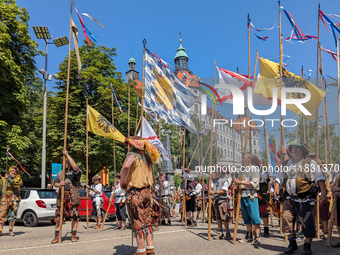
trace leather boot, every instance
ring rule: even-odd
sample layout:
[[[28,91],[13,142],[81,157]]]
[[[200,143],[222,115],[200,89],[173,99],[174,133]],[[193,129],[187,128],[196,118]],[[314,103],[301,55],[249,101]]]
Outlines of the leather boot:
[[[78,238],[76,236],[76,232],[72,232],[71,235],[71,241],[74,242],[78,242]]]
[[[289,244],[288,248],[283,252],[286,254],[293,254],[297,249],[298,251],[298,247],[296,241],[296,240],[289,240]]]
[[[269,235],[269,228],[268,227],[264,227],[264,230],[263,237],[268,237]]]
[[[146,255],[148,253],[144,252],[138,252],[138,251],[133,255]]]
[[[59,233],[55,233],[55,238],[50,242],[53,244],[58,243],[59,239]]]
[[[154,248],[152,249],[146,249],[146,254],[149,255],[155,255],[155,253]]]
[[[302,253],[300,254],[304,255],[308,255],[312,254],[311,245],[311,243],[309,243],[305,242],[304,245],[304,249]]]

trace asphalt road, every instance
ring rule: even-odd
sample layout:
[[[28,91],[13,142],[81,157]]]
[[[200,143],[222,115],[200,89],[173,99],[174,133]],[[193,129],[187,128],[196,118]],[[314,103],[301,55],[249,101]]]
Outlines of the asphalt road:
[[[37,227],[31,228],[24,227],[21,223],[15,226],[16,237],[8,237],[8,224],[4,228],[3,235],[0,239],[0,254],[31,254],[35,255],[42,254],[46,255],[59,254],[122,254],[127,255],[132,254],[131,243],[131,229],[127,229],[123,231],[113,229],[116,223],[109,220],[102,231],[91,228],[96,224],[91,221],[89,230],[86,229],[86,222],[81,223],[78,234],[79,240],[76,244],[70,241],[70,221],[63,225],[63,244],[51,244],[50,242],[54,237],[54,227],[50,222],[40,223]],[[289,245],[284,241],[283,235],[279,235],[279,227],[270,228],[271,237],[267,238],[261,238],[262,242],[259,248],[254,248],[251,244],[238,242],[233,245],[231,241],[219,240],[214,240],[208,241],[208,236],[207,225],[198,220],[198,226],[194,228],[186,228],[177,220],[172,219],[172,226],[161,226],[154,236],[156,254],[160,255],[174,254],[178,255],[183,254],[187,255],[192,254],[257,254],[266,255],[283,254],[283,250]],[[331,248],[325,247],[325,240],[314,240],[312,246],[313,254],[340,254],[340,248]],[[237,239],[239,240],[245,237],[245,226],[240,223]],[[216,222],[212,223],[212,234],[214,235],[217,228]],[[337,233],[333,239],[333,243],[340,241]],[[303,249],[303,244],[299,244],[299,250],[298,255]],[[136,243],[134,239],[134,244],[133,251],[136,252]],[[232,232],[234,224],[230,224]],[[276,219],[274,224],[278,225]]]

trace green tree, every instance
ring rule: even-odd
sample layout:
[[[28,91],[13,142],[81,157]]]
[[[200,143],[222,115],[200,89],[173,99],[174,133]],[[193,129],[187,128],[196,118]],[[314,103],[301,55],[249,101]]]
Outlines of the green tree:
[[[30,36],[28,30],[28,20],[30,18],[26,9],[18,7],[14,0],[7,1],[0,1],[0,77],[1,81],[0,98],[0,159],[4,163],[6,155],[6,145],[9,145],[12,153],[31,174],[33,180],[39,173],[36,166],[39,159],[39,140],[36,139],[41,131],[41,126],[37,125],[39,120],[39,99],[42,86],[41,79],[36,77],[36,64],[34,58],[42,52],[37,50],[37,43]],[[28,181],[28,176],[23,174],[24,181]],[[13,160],[9,159],[9,164],[16,164]]]
[[[76,161],[85,173],[86,145],[86,97],[90,105],[111,122],[112,121],[111,106],[111,82],[118,100],[125,109],[128,109],[128,85],[124,84],[121,73],[117,71],[114,62],[115,52],[115,48],[109,48],[92,43],[90,46],[86,44],[79,48],[79,52],[82,63],[82,80],[77,80],[77,64],[75,52],[73,50],[71,56],[69,94],[68,125],[67,134],[67,148],[70,154]],[[67,70],[67,56],[59,66],[59,79],[55,88],[58,90],[49,102],[47,142],[47,167],[52,163],[61,162],[62,151],[64,138],[65,110]],[[89,133],[89,177],[90,179],[101,170],[103,166],[110,168],[110,172],[113,172],[113,140]],[[114,122],[114,126],[126,137],[128,133],[128,116],[127,112],[121,113],[115,101],[113,102]],[[130,118],[131,134],[133,135],[136,124],[136,117],[137,93],[131,88],[131,98],[130,105],[131,109]],[[118,173],[121,168],[127,152],[127,147],[116,140],[116,167]]]

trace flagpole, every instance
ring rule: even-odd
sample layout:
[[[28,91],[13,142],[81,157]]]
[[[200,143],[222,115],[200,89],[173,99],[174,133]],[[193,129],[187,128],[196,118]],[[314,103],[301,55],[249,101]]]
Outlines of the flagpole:
[[[235,125],[233,125],[233,136],[234,134],[233,141],[233,166],[237,167],[235,165],[235,160],[236,154],[235,156],[236,139],[236,132]],[[233,208],[235,205],[235,186],[233,183],[232,188],[232,198]],[[233,223],[234,223],[235,217],[235,213],[233,209],[232,218]],[[234,124],[236,121],[236,117],[234,114]],[[235,177],[235,172],[233,172],[233,180]]]
[[[86,98],[86,185],[88,185],[88,152],[88,98]],[[87,227],[87,231],[89,228],[89,222],[88,205],[88,200],[86,200],[86,213]],[[89,197],[88,192],[88,188],[86,192],[86,196],[87,198]]]
[[[328,119],[327,102],[326,96],[324,97],[325,107],[325,115],[326,119],[327,135],[328,147],[328,151],[330,158],[330,162],[332,165],[332,156],[330,142],[329,125]],[[322,51],[320,51],[320,61],[322,73],[323,76],[323,66],[322,55]],[[327,93],[326,89],[326,85],[324,82],[324,89],[325,93]]]
[[[337,40],[337,77],[338,93],[338,118],[340,121],[340,79],[339,81],[340,75],[339,58],[339,40]],[[339,136],[340,134],[340,122],[339,124]],[[340,138],[339,140],[339,149],[340,147]]]
[[[215,112],[214,103],[212,103],[212,112],[211,127],[210,146],[210,160],[209,167],[210,165],[209,172],[209,181],[208,188],[210,191],[211,187],[211,175],[212,157],[212,152],[213,134],[213,128],[214,124]],[[211,199],[211,195],[209,195],[208,198],[209,202],[208,215],[208,239],[210,242],[211,238]],[[214,63],[213,82],[213,86],[215,89],[215,75],[216,63],[216,59],[214,59]],[[217,145],[217,140],[216,143]]]
[[[248,26],[247,25],[248,29],[248,77],[250,81],[251,78],[251,67],[250,46],[250,27]],[[250,130],[249,143],[249,149],[251,153],[252,151],[251,134],[251,132]],[[247,17],[248,19],[248,24],[250,20],[249,16],[249,12]],[[247,143],[247,140],[245,140],[245,143]],[[249,113],[250,115],[250,110]],[[249,117],[248,120],[249,122]]]
[[[134,135],[136,136],[138,127],[138,106],[139,106],[137,101],[136,117],[136,126]]]
[[[202,179],[203,197],[203,223],[205,223],[205,197],[203,181],[204,177],[203,170],[202,171]],[[202,101],[201,103],[202,97],[202,89],[200,89],[200,121],[201,131],[203,131],[202,128]],[[203,157],[203,135],[201,135],[201,148],[200,153],[201,157],[201,162],[200,167],[201,165],[203,169],[204,162]],[[199,84],[200,88],[202,88],[202,84]],[[204,182],[205,184],[205,181]]]
[[[270,182],[269,165],[270,165],[269,162],[270,160],[268,156],[269,156],[268,146],[267,142],[266,131],[266,127],[265,123],[266,123],[265,119],[265,115],[263,115],[264,128],[265,146],[266,157],[268,173],[268,184],[269,194],[270,192]],[[272,227],[274,227],[273,220],[273,211],[271,207],[270,209],[271,219],[271,223]],[[262,104],[262,110],[264,110],[264,106]],[[270,198],[269,203],[271,203],[271,195]],[[280,152],[283,153],[283,151]]]
[[[185,165],[185,152],[186,136],[186,129],[182,129],[184,130],[183,140],[182,155],[183,155],[182,158],[183,158],[182,165],[184,169]],[[185,217],[185,227],[187,227],[187,223],[186,210],[186,203],[185,203],[184,202],[184,206],[183,209],[184,207]],[[185,195],[185,193],[183,194]],[[185,198],[185,196],[183,197]],[[186,199],[185,201],[186,202]]]
[[[130,135],[130,82],[128,82],[128,138]]]
[[[142,95],[142,99],[141,116],[141,120],[143,117],[144,111],[143,113],[144,105],[144,100],[145,84],[145,56],[146,46],[145,48],[147,41],[145,38],[143,41],[143,82]],[[142,136],[143,132],[143,122],[141,122],[141,137],[144,137]],[[137,130],[137,127],[136,128]]]
[[[283,49],[282,36],[281,17],[281,5],[279,0],[278,4],[279,2],[279,43],[280,59],[279,68],[280,78],[280,82],[282,86],[283,80],[282,81],[283,76]],[[284,128],[281,124],[281,129],[280,127],[281,135],[281,152],[282,150],[281,157],[281,163],[283,163],[284,159],[283,153],[284,143]],[[281,122],[282,123],[284,119],[282,115],[281,116]]]
[[[252,96],[254,92],[256,72],[258,57],[258,51],[257,49],[255,64],[254,71],[254,75],[252,85]],[[245,142],[244,149],[245,153],[247,150],[247,143],[249,132],[249,125],[247,125],[246,133],[245,138]],[[247,123],[249,123],[251,117],[251,113],[249,110],[248,120],[247,118]],[[251,143],[250,141],[250,144],[249,149],[251,149]],[[251,154],[253,152],[250,150]],[[250,132],[251,134],[251,131]],[[250,136],[251,138],[251,135]]]
[[[319,55],[320,49],[320,3],[318,6],[318,30],[317,53],[317,78],[316,85],[317,83],[317,88],[319,88],[319,59],[320,53]],[[319,119],[318,110],[317,108],[316,115],[316,156],[318,159],[319,155]]]
[[[69,91],[70,75],[70,71],[71,51],[71,45],[72,37],[71,39],[72,23],[72,8],[73,0],[71,0],[70,11],[70,25],[69,40],[68,65],[67,76],[66,93],[65,114],[64,138],[64,142],[63,149],[67,150],[66,149],[67,141],[67,133],[68,113],[68,103]],[[60,209],[59,228],[59,238],[58,243],[61,244],[62,242],[62,228],[63,222],[64,202],[64,186],[61,186],[60,190],[61,192],[61,204]],[[63,181],[65,181],[65,163],[66,159],[64,154],[63,157],[63,163],[62,167],[63,175]]]
[[[324,125],[323,128],[324,136],[325,154],[325,162],[327,166],[328,164],[328,153],[330,153],[330,151],[328,151],[327,144],[327,134],[326,117],[326,103],[325,101],[326,95],[323,99],[322,104],[323,102],[323,121]],[[320,73],[322,77],[323,73],[323,69],[322,58],[322,54],[320,50]],[[321,84],[322,89],[326,94],[326,90],[324,82],[321,76]]]
[[[161,157],[159,157],[159,175],[158,175],[159,186],[160,190],[159,191],[159,200],[161,204],[161,193],[162,187],[161,189],[161,185],[160,181],[161,182],[160,178],[161,174]],[[161,119],[160,115],[158,115],[159,119],[159,132],[158,136],[160,141],[161,141]],[[161,206],[159,206],[159,215],[160,219],[159,221],[159,225],[161,225]]]

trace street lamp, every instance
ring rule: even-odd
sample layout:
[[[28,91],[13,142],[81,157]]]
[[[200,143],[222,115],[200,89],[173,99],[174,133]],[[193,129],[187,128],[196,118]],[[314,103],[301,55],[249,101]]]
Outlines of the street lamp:
[[[33,26],[33,29],[36,35],[37,39],[44,39],[46,43],[45,58],[45,69],[41,69],[38,71],[42,74],[45,81],[44,87],[44,91],[43,114],[43,139],[42,154],[41,177],[41,188],[46,188],[45,178],[46,174],[46,124],[47,92],[47,80],[51,81],[53,76],[56,80],[58,78],[58,74],[48,74],[47,71],[48,44],[54,44],[58,47],[60,47],[68,44],[69,42],[66,36],[54,39],[52,43],[48,41],[51,37],[49,33],[48,28],[43,26]]]

